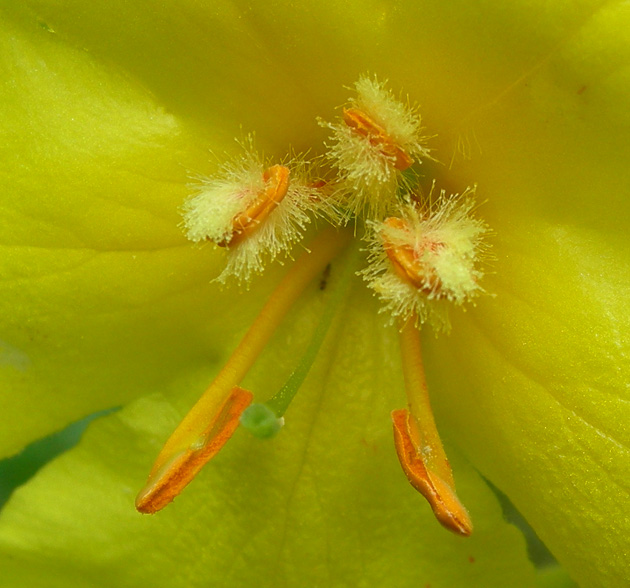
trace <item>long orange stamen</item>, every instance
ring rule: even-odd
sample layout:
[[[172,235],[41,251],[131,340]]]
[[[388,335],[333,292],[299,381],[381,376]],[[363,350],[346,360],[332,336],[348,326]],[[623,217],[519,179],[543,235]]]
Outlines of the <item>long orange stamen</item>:
[[[359,134],[367,138],[370,143],[381,151],[385,156],[395,159],[394,167],[400,171],[404,171],[413,165],[414,161],[387,133],[378,123],[373,120],[364,112],[356,108],[348,108],[343,110],[343,118],[345,123]]]
[[[395,444],[398,457],[404,472],[411,484],[426,498],[439,522],[448,529],[465,537],[472,533],[472,523],[468,513],[457,497],[452,472],[436,427],[431,407],[422,359],[420,338],[414,320],[408,320],[401,329],[400,337],[404,376],[409,408],[392,411]]]
[[[157,462],[151,471],[145,488],[138,494],[135,504],[137,511],[146,514],[151,514],[160,510],[170,503],[192,480],[207,462],[214,457],[231,437],[238,426],[240,417],[243,412],[250,404],[253,398],[251,392],[235,386],[230,394],[205,430],[201,434],[195,442],[172,457],[170,461],[162,465]]]
[[[218,243],[222,247],[236,245],[254,232],[284,198],[288,192],[290,171],[287,167],[280,165],[274,165],[263,172],[263,179],[266,184],[265,188],[247,208],[236,216],[232,221],[233,231],[229,238]]]
[[[182,457],[213,429],[216,419],[225,413],[226,405],[234,388],[238,386],[261,352],[284,316],[309,283],[321,273],[332,258],[336,256],[346,245],[351,237],[351,232],[326,229],[311,243],[311,250],[301,256],[276,288],[232,355],[211,384],[169,438],[157,458],[151,472],[148,485],[139,495],[139,501],[151,486],[169,486],[169,480],[180,480],[180,475],[189,477],[186,483],[177,482],[180,491],[199,471],[187,467],[187,461]],[[171,498],[163,503],[158,509],[140,512],[154,512],[167,504],[179,492],[174,489]],[[239,396],[235,405],[243,408],[243,392]],[[227,409],[230,415],[236,414],[234,410]],[[182,471],[181,475],[173,472]],[[168,494],[167,490],[159,491]]]

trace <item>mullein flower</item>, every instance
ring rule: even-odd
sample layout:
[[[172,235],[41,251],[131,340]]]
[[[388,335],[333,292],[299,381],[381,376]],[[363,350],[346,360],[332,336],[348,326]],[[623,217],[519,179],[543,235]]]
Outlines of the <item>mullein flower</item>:
[[[476,268],[486,226],[469,215],[474,205],[468,189],[460,203],[456,197],[447,202],[443,191],[436,206],[428,205],[420,212],[411,202],[405,207],[402,218],[391,217],[380,223],[369,219],[378,237],[374,240],[370,266],[363,272],[371,285],[388,303],[392,318],[400,319],[402,361],[409,408],[392,412],[396,451],[404,471],[412,485],[427,499],[439,521],[453,532],[467,536],[473,531],[468,512],[457,497],[451,468],[435,425],[425,382],[417,327],[429,318],[447,321],[447,309],[442,305],[440,314],[429,315],[432,300],[462,303],[481,290],[477,282],[483,274]],[[272,437],[284,423],[284,415],[317,355],[333,316],[329,311],[320,324],[304,359],[280,392],[265,404],[250,405],[253,395],[239,386],[280,321],[304,289],[332,260],[345,240],[344,235],[327,231],[321,235],[280,284],[228,362],[165,444],[151,471],[146,485],[136,497],[136,508],[143,513],[155,513],[170,503],[218,452],[234,433],[240,421],[258,437]],[[258,271],[262,271],[262,255],[270,244],[258,236],[266,224],[278,224],[273,215],[281,216],[285,197],[293,198],[295,209],[305,211],[315,203],[335,195],[295,189],[289,197],[289,168],[277,165],[266,170],[258,164],[222,179],[209,181],[203,192],[188,200],[184,212],[188,237],[195,242],[204,237],[223,247],[236,241],[237,251],[243,247],[256,262]],[[250,278],[251,264],[234,265],[230,259],[226,270],[243,280]],[[283,238],[280,231],[274,238],[277,243]],[[339,302],[338,292],[331,300]]]
[[[535,571],[520,531],[505,521],[487,479],[508,496],[571,576],[584,587],[624,586],[628,577],[628,364],[628,151],[627,16],[624,4],[548,3],[536,11],[530,2],[326,2],[214,5],[197,2],[23,2],[2,7],[0,92],[2,108],[0,366],[3,395],[2,451],[6,455],[80,417],[108,407],[121,408],[93,423],[79,446],[52,462],[16,491],[0,515],[1,582],[5,586],[167,586],[469,586],[526,588],[555,581],[556,566]],[[396,198],[375,222],[398,216],[406,194],[435,180],[449,194],[477,184],[482,207],[472,213],[491,227],[493,263],[478,284],[491,294],[450,310],[451,334],[435,338],[429,329],[384,328],[378,299],[352,272],[348,288],[343,284],[357,245],[334,257],[292,303],[240,385],[265,405],[308,361],[330,307],[336,310],[308,373],[273,440],[261,441],[239,425],[229,441],[174,503],[156,516],[140,516],[132,506],[156,455],[208,383],[213,381],[283,278],[300,265],[269,263],[244,292],[211,281],[225,269],[226,247],[195,246],[181,234],[179,208],[190,195],[190,170],[213,177],[207,154],[233,151],[233,138],[254,129],[271,166],[283,164],[288,144],[302,152],[328,141],[315,117],[330,119],[345,97],[342,87],[368,70],[420,103],[433,155],[446,165],[415,164],[401,173]],[[418,380],[417,336],[421,341],[432,406],[461,502],[475,526],[467,539],[443,531],[404,477],[426,494],[441,519],[462,526],[445,462],[424,449],[430,424],[409,401],[402,356],[403,345]],[[312,222],[291,255],[297,262],[324,225]],[[191,439],[190,465],[213,450],[205,435]],[[230,423],[244,401],[214,411]],[[360,239],[365,205],[346,231]],[[231,429],[210,418],[208,434]],[[412,393],[417,408],[428,397]]]
[[[423,220],[413,204],[406,205],[405,217],[377,221],[398,191],[394,175],[391,194],[382,188],[380,170],[367,183],[364,170],[374,166],[374,157],[381,160],[376,167],[404,171],[414,163],[412,156],[426,151],[419,144],[419,116],[391,97],[377,81],[363,76],[356,84],[358,99],[344,113],[345,127],[333,127],[338,141],[326,156],[341,173],[331,184],[343,187],[355,204],[349,206],[358,222],[366,217],[378,234],[372,253],[371,267],[364,271],[371,285],[388,303],[393,318],[401,318],[401,348],[409,408],[392,412],[396,450],[401,464],[411,484],[427,499],[439,521],[450,530],[467,537],[473,531],[470,516],[457,497],[451,469],[434,422],[424,377],[417,327],[429,317],[426,302],[438,299],[462,303],[480,288],[476,283],[482,275],[475,267],[485,225],[469,216],[473,199],[465,192],[466,203],[458,206],[445,202],[443,192],[438,210],[426,207]],[[258,437],[271,438],[284,423],[284,413],[307,375],[330,326],[333,313],[329,311],[319,325],[305,357],[278,394],[266,403],[250,406],[254,395],[238,386],[299,293],[329,264],[345,239],[342,233],[324,232],[279,285],[230,359],[163,447],[135,504],[139,512],[153,514],[167,506],[217,453],[231,437],[240,421]],[[226,274],[248,282],[253,271],[261,274],[265,253],[274,259],[279,250],[285,250],[300,237],[297,227],[304,229],[315,206],[339,208],[339,188],[318,192],[313,181],[292,180],[290,168],[281,164],[268,167],[250,150],[240,162],[223,164],[223,175],[205,180],[183,207],[186,234],[193,241],[207,240],[231,249],[226,268],[217,279],[224,282]],[[383,257],[392,271],[381,276]],[[345,218],[330,219],[341,230]],[[446,321],[446,310],[443,306],[441,320]],[[339,302],[339,292],[331,299]],[[352,136],[343,136],[347,128]]]

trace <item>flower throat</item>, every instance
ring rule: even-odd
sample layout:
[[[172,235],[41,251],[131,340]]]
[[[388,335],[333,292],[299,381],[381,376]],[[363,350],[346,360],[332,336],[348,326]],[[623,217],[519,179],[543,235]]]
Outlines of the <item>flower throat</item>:
[[[449,332],[448,307],[460,305],[483,293],[481,261],[485,252],[486,223],[473,216],[475,187],[467,187],[461,194],[433,196],[435,182],[426,192],[420,171],[423,160],[432,159],[417,109],[398,99],[376,78],[364,76],[355,85],[356,93],[343,110],[343,117],[332,123],[319,120],[319,125],[331,131],[324,157],[310,163],[300,156],[272,162],[256,153],[251,139],[245,143],[242,157],[224,163],[217,175],[202,180],[182,207],[187,236],[194,242],[210,242],[226,250],[226,265],[216,281],[248,283],[278,256],[286,256],[303,237],[308,224],[318,217],[326,225],[290,267],[223,368],[164,445],[151,470],[146,484],[136,498],[136,508],[143,513],[156,513],[172,501],[241,426],[260,439],[272,439],[281,429],[290,404],[305,380],[358,275],[382,302],[381,310],[398,329],[407,407],[392,412],[394,448],[409,483],[426,498],[437,520],[448,529],[465,537],[473,531],[470,516],[456,494],[454,479],[433,418],[423,366],[419,330],[426,323],[438,331]],[[253,402],[254,394],[239,386],[292,305],[318,276],[329,270],[334,259],[334,272],[321,315],[303,355],[281,389],[268,400]]]

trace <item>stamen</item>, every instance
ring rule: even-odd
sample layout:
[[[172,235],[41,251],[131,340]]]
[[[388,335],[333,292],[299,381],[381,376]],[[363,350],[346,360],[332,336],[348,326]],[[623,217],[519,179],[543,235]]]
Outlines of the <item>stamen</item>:
[[[223,247],[238,245],[246,237],[250,236],[269,215],[287,194],[289,187],[289,179],[290,171],[287,167],[280,165],[275,165],[263,171],[263,179],[266,185],[265,189],[260,193],[247,209],[236,215],[232,221],[233,233],[229,236],[216,244]]]
[[[150,477],[151,485],[169,487],[172,476],[171,470],[185,452],[202,438],[211,427],[222,410],[234,387],[238,386],[265,346],[273,333],[292,305],[310,282],[320,274],[332,258],[336,256],[346,245],[351,236],[350,231],[337,231],[331,228],[323,231],[311,244],[311,250],[301,256],[276,288],[234,352],[215,379],[169,438],[157,458]],[[173,489],[171,500],[187,483]],[[192,472],[189,481],[199,470]]]
[[[333,204],[327,211],[336,222],[346,222],[353,216],[362,214],[373,220],[379,220],[399,207],[401,200],[401,188],[410,189],[408,178],[414,179],[416,175],[411,168],[415,163],[420,164],[429,154],[422,131],[421,120],[416,108],[398,99],[376,78],[362,76],[355,85],[356,95],[343,110],[342,120],[334,123],[328,123],[320,120],[319,124],[329,129],[332,133],[326,156],[331,165],[339,173],[330,197]]]
[[[350,287],[360,253],[360,248],[356,244],[348,253],[345,260],[339,264],[340,276],[329,290],[329,296],[321,317],[307,348],[296,368],[282,387],[271,399],[264,403],[253,404],[243,413],[240,423],[258,438],[269,438],[274,436],[280,429],[284,423],[283,417],[285,413],[307,376],[329,331],[331,325]]]
[[[422,264],[419,259],[419,252],[407,243],[395,243],[388,239],[386,232],[381,235],[385,252],[391,263],[394,270],[399,277],[426,294],[433,294],[435,298],[440,298],[440,281],[434,268]],[[391,217],[382,222],[384,226],[402,231],[410,232],[409,224],[401,218]],[[432,243],[433,247],[438,248],[440,244]]]
[[[368,139],[371,144],[379,149],[382,154],[386,157],[395,160],[394,167],[400,171],[404,171],[413,165],[414,161],[387,133],[384,129],[373,120],[364,112],[356,108],[343,109],[343,118],[345,123],[360,135]]]
[[[400,340],[404,377],[409,409],[396,410],[392,412],[395,446],[403,471],[414,488],[426,498],[439,522],[446,528],[460,535],[467,536],[472,533],[472,523],[468,513],[457,497],[452,472],[436,427],[431,407],[423,365],[419,332],[415,326],[415,320],[411,319],[405,322],[400,332]]]
[[[199,177],[197,183],[190,187],[195,191],[185,202],[182,209],[185,230],[188,238],[195,242],[211,242],[227,249],[226,264],[222,273],[215,279],[224,283],[234,278],[240,282],[249,282],[254,274],[262,273],[267,263],[288,252],[296,242],[302,239],[307,226],[312,220],[311,213],[330,206],[320,190],[313,183],[312,168],[304,158],[298,155],[284,161],[284,165],[273,165],[254,150],[252,137],[242,145],[245,151],[242,156],[224,162],[215,175],[208,177]]]
[[[419,324],[430,323],[436,331],[448,331],[450,327],[448,312],[449,306],[464,304],[485,291],[480,283],[483,276],[483,265],[488,247],[484,241],[489,231],[487,225],[473,215],[475,205],[473,197],[474,189],[469,188],[461,194],[447,197],[443,190],[436,201],[422,205],[410,201],[400,209],[399,215],[371,224],[369,266],[360,273],[384,303],[382,311],[390,313],[392,319],[407,319],[413,315]]]
[[[230,438],[238,426],[240,417],[244,410],[250,405],[253,395],[248,391],[235,386],[206,429],[202,433],[190,446],[172,457],[170,461],[158,467],[158,461],[151,471],[145,488],[138,494],[135,504],[138,511],[145,514],[152,514],[160,510],[170,503],[192,480],[207,462],[214,457]]]

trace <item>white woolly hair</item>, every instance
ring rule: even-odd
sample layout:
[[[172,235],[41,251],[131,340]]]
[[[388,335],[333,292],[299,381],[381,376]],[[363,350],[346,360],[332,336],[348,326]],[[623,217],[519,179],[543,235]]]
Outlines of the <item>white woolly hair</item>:
[[[197,177],[198,183],[189,186],[195,191],[185,202],[182,208],[185,231],[188,238],[195,242],[207,241],[220,242],[230,238],[232,231],[232,219],[250,206],[265,187],[265,182],[263,178],[264,166],[257,156],[247,152],[237,160],[223,164],[217,175],[213,177]]]
[[[483,261],[487,247],[484,238],[488,232],[488,226],[482,221],[472,216],[475,205],[473,197],[474,189],[468,189],[462,194],[447,198],[443,190],[435,203],[419,208],[411,202],[400,209],[400,216],[405,222],[407,229],[397,228],[381,222],[371,222],[369,265],[361,274],[384,304],[381,311],[390,313],[392,323],[396,318],[409,319],[415,313],[419,324],[427,322],[437,331],[448,331],[450,327],[447,310],[451,302],[459,306],[485,291],[478,283],[484,274],[479,262]],[[420,290],[402,278],[395,272],[384,249],[384,241],[395,246],[411,247],[416,254],[418,262],[425,269],[423,286]]]
[[[295,242],[300,240],[310,219],[308,211],[316,209],[320,194],[307,176],[305,165],[299,158],[284,163],[290,170],[288,192],[281,201],[251,234],[233,246],[229,245],[234,217],[249,207],[266,186],[263,176],[264,172],[271,164],[253,153],[246,153],[243,157],[231,163],[224,165],[216,177],[200,179],[200,183],[194,186],[195,193],[183,205],[184,226],[188,238],[194,241],[211,241],[217,243],[228,240],[226,266],[216,280],[222,283],[233,277],[239,282],[248,282],[253,274],[262,272],[266,263],[275,259],[279,254],[289,251]]]
[[[326,124],[333,132],[333,142],[328,147],[327,157],[339,171],[339,179],[331,195],[335,208],[341,214],[335,220],[343,222],[356,215],[364,214],[371,219],[380,219],[398,206],[397,192],[399,183],[399,172],[394,168],[394,159],[385,155],[379,149],[344,123],[340,124]]]
[[[320,120],[318,124],[331,130],[331,142],[326,144],[328,151],[326,155],[332,166],[339,171],[339,180],[333,197],[336,202],[336,209],[344,212],[335,221],[343,222],[356,215],[365,214],[369,219],[379,220],[399,207],[398,193],[401,186],[405,188],[404,177],[395,167],[395,158],[384,154],[381,149],[343,122],[329,123]],[[354,84],[358,95],[350,100],[350,106],[359,109],[380,125],[390,138],[413,159],[418,162],[430,156],[425,144],[426,138],[422,135],[421,118],[415,109],[399,100],[375,78],[363,76]]]
[[[415,158],[428,157],[430,152],[424,145],[426,138],[422,136],[421,117],[416,108],[396,98],[391,91],[386,89],[386,82],[379,82],[376,77],[370,77],[364,74],[354,85],[358,96],[352,100],[351,104],[367,114],[384,129],[391,138],[411,156]]]

